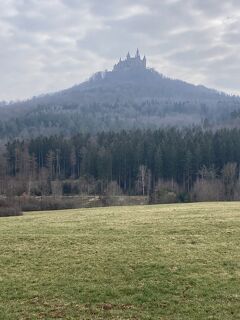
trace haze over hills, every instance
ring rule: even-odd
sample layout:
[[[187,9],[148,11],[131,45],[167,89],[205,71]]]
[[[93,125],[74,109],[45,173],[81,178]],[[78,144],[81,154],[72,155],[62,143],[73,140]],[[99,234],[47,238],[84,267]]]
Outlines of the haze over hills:
[[[178,80],[169,79],[153,69],[147,68],[147,61],[145,55],[142,59],[138,50],[133,58],[128,52],[126,59],[121,60],[114,66],[112,71],[99,72],[95,74],[87,81],[62,91],[33,98],[29,100],[15,103],[6,106],[5,103],[1,103],[0,116],[0,133],[2,137],[9,137],[57,133],[70,134],[81,132],[94,132],[106,130],[114,130],[138,128],[156,128],[166,126],[185,126],[196,124],[210,123],[216,125],[228,124],[233,122],[233,114],[236,119],[240,107],[240,97],[232,96],[201,86],[197,86]]]

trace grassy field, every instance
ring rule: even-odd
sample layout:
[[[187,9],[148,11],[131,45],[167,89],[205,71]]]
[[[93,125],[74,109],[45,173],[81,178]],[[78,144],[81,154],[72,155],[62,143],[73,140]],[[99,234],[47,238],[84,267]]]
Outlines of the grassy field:
[[[169,319],[190,320],[205,319],[240,319],[240,203],[212,203],[175,205],[98,208],[38,213],[28,213],[21,217],[0,218],[0,319],[32,319]]]

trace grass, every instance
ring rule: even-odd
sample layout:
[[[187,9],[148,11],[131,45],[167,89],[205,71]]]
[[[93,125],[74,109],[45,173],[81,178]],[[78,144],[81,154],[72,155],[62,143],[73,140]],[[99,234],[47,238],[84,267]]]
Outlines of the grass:
[[[71,210],[39,213],[28,213],[21,217],[0,218],[0,319],[30,319],[148,319],[190,320],[207,319],[240,319],[240,203],[212,203],[177,205],[121,207]]]

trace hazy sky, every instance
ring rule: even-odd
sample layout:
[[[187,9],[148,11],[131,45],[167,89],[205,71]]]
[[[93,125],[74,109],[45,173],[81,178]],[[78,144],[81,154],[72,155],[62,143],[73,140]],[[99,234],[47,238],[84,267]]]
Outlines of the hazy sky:
[[[86,79],[94,72],[111,68],[120,56],[124,57],[128,50],[133,54],[138,46],[141,53],[146,54],[149,66],[170,77],[182,79],[195,84],[202,84],[232,93],[240,94],[240,0],[142,0],[138,1],[126,0],[0,0],[0,100],[20,99],[69,87]]]

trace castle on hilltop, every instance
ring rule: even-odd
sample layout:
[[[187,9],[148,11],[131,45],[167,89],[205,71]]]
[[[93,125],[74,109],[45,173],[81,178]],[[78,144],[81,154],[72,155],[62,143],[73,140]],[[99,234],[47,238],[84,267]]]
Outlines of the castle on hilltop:
[[[123,60],[120,58],[119,62],[114,66],[113,71],[117,71],[133,69],[137,69],[141,68],[146,69],[146,58],[144,55],[143,59],[141,59],[140,54],[138,48],[137,51],[135,55],[135,57],[131,57],[129,53],[128,51],[128,53],[125,60]]]

